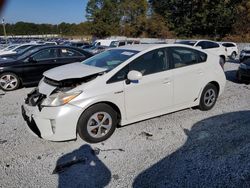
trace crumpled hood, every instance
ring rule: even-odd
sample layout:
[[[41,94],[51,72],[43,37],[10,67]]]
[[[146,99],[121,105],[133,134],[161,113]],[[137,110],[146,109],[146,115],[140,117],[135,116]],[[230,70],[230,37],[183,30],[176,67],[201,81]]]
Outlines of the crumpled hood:
[[[103,72],[107,69],[104,68],[101,68],[93,66],[86,65],[81,63],[74,63],[66,65],[65,65],[51,69],[43,73],[45,74],[42,74],[46,77],[56,81],[60,81],[68,79],[79,78],[81,78],[95,74]]]

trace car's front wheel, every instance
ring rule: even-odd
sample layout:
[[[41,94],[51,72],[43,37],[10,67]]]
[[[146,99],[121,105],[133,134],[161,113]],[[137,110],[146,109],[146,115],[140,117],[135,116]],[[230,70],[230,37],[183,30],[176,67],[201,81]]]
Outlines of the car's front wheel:
[[[210,83],[204,88],[204,89],[201,96],[200,101],[200,103],[199,108],[204,111],[206,111],[212,109],[216,102],[218,94],[218,90],[215,85],[214,85]]]
[[[0,75],[0,89],[4,90],[5,91],[11,91],[16,89],[19,88],[20,84],[20,80],[16,74],[12,73],[4,73]]]
[[[105,140],[109,138],[113,133],[114,132],[118,122],[117,117],[117,112],[110,106],[106,104],[101,103],[92,106],[85,111],[81,116],[79,119],[77,127],[77,131],[80,137],[84,140],[90,143],[97,143]]]

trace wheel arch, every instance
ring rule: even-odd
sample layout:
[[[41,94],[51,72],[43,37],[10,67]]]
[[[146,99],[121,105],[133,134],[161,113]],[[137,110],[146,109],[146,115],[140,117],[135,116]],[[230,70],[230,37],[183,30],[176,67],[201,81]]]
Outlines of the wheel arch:
[[[100,101],[89,105],[84,111],[82,111],[78,119],[76,127],[76,133],[75,131],[76,137],[77,138],[78,131],[78,127],[80,118],[87,110],[93,106],[94,106],[98,104],[104,104],[108,105],[112,108],[117,112],[117,121],[118,119],[117,128],[120,124],[122,116],[120,108],[114,103],[109,101]]]
[[[218,95],[220,91],[220,86],[218,82],[216,81],[212,81],[210,82],[206,85],[210,84],[214,85],[217,89]]]

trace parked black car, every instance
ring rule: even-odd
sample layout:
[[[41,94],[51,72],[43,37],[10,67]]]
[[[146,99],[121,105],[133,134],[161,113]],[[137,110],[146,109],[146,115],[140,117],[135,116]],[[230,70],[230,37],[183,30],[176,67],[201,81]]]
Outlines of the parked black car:
[[[62,65],[82,61],[92,56],[92,54],[81,49],[73,47],[65,46],[42,46],[44,47],[39,47],[31,50],[16,58],[8,58],[4,61],[0,61],[0,89],[7,91],[14,90],[18,88],[22,85],[33,84],[37,84],[42,77],[43,74],[46,70]]]
[[[248,82],[249,84],[250,80],[250,59],[247,59],[243,61],[240,65],[236,74],[237,78],[239,82]]]

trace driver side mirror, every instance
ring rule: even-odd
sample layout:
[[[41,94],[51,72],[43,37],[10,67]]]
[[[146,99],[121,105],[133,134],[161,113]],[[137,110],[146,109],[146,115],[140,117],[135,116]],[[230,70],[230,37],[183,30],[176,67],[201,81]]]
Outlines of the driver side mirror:
[[[133,70],[129,72],[127,76],[128,81],[136,83],[140,80],[142,79],[142,73],[138,71]]]

